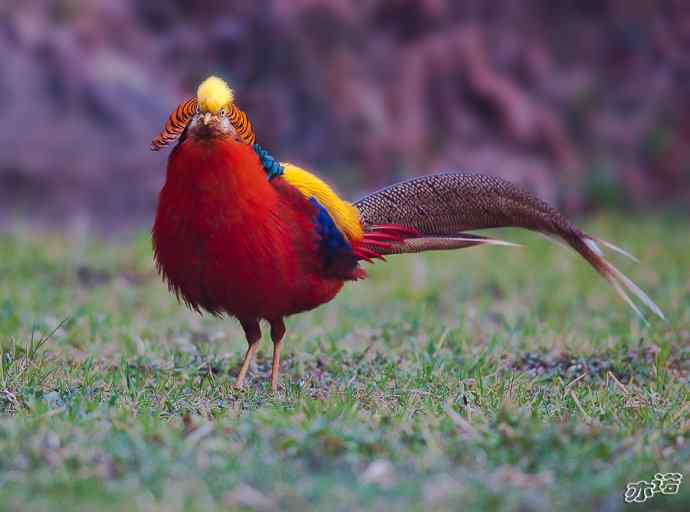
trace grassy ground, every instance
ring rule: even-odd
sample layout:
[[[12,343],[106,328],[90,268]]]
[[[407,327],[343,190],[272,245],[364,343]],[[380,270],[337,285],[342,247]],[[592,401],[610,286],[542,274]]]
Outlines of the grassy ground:
[[[271,344],[266,336],[247,390],[236,393],[231,386],[245,343],[235,321],[195,316],[176,303],[153,272],[148,236],[121,243],[63,239],[23,234],[0,237],[0,510],[208,510],[212,508],[270,510],[486,510],[623,510],[626,481],[651,480],[655,472],[681,472],[686,476],[678,496],[656,496],[646,503],[648,508],[689,510],[690,494],[690,257],[687,219],[611,219],[589,221],[588,229],[631,250],[644,262],[640,265],[612,258],[656,299],[669,318],[645,326],[582,261],[536,236],[509,233],[511,239],[529,243],[529,249],[483,248],[458,253],[397,257],[371,268],[371,279],[350,286],[331,304],[288,321],[282,392],[275,398],[267,390]]]

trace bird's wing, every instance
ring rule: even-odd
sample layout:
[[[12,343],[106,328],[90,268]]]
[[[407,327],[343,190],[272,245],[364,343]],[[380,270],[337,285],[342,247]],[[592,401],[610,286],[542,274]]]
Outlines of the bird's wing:
[[[295,207],[302,209],[307,208],[310,213],[318,243],[318,253],[323,264],[323,271],[328,275],[344,279],[357,279],[367,274],[357,266],[359,258],[355,249],[363,236],[363,232],[358,212],[350,203],[339,198],[335,192],[322,180],[305,170],[289,163],[274,164],[269,154],[255,145],[255,149],[268,176],[269,180],[280,194],[294,202]]]
[[[336,228],[340,230],[350,243],[355,243],[362,239],[363,231],[358,210],[350,203],[340,198],[329,185],[313,174],[295,165],[288,163],[282,163],[283,172],[282,178],[302,193],[307,199],[316,201],[328,213]]]
[[[589,262],[591,266],[607,279],[626,302],[641,316],[643,315],[627,293],[631,293],[660,317],[664,318],[660,309],[644,292],[603,257],[599,244],[609,248],[615,247],[583,232],[551,206],[510,182],[491,176],[456,173],[447,173],[416,178],[393,185],[368,195],[354,203],[364,227],[364,248],[372,252],[386,254],[460,248],[483,244],[501,244],[500,241],[465,233],[470,230],[504,227],[519,227],[539,232],[550,237],[562,240]],[[388,240],[390,225],[395,226],[395,233],[402,241]],[[373,245],[365,242],[370,238],[378,243]]]

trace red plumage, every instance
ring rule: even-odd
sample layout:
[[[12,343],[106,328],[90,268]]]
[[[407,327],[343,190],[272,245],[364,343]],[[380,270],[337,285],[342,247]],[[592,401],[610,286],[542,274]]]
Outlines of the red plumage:
[[[215,314],[227,313],[236,317],[244,324],[253,323],[262,318],[277,323],[285,316],[314,308],[332,299],[342,287],[343,279],[325,274],[317,248],[317,234],[314,224],[315,208],[302,194],[280,178],[269,181],[254,150],[250,146],[229,138],[198,140],[188,138],[176,147],[170,157],[165,185],[161,191],[153,235],[154,250],[157,264],[172,290],[194,309],[202,308]]]

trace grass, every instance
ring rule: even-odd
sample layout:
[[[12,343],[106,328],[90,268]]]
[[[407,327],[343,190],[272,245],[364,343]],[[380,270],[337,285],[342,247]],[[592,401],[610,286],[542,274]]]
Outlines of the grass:
[[[281,394],[271,397],[268,382],[271,345],[266,335],[246,391],[236,393],[231,386],[245,343],[236,321],[192,314],[174,301],[153,271],[148,236],[122,242],[66,238],[16,232],[0,237],[0,510],[13,510],[343,510],[623,510],[626,481],[651,480],[655,472],[681,472],[686,476],[677,496],[655,496],[641,508],[688,510],[690,469],[690,257],[687,219],[612,217],[586,222],[586,228],[631,250],[644,262],[640,266],[611,257],[656,299],[669,318],[644,325],[581,260],[531,234],[509,233],[510,239],[529,243],[529,249],[483,248],[460,252],[398,257],[370,268],[371,279],[348,286],[333,303],[289,320]]]

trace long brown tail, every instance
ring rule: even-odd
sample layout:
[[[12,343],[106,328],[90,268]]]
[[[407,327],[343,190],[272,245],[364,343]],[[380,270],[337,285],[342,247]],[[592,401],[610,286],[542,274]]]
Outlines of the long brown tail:
[[[419,235],[394,244],[389,249],[373,248],[380,253],[387,254],[463,248],[483,244],[510,244],[497,240],[467,233],[471,230],[506,227],[518,227],[542,233],[548,237],[562,240],[577,252],[609,282],[638,315],[644,317],[629,295],[629,291],[663,320],[664,315],[655,303],[636,285],[603,257],[601,245],[630,257],[628,253],[609,243],[585,234],[554,208],[515,185],[500,178],[476,174],[446,173],[416,178],[396,184],[366,196],[355,203],[366,230],[374,230],[381,225],[399,225],[415,230]]]

